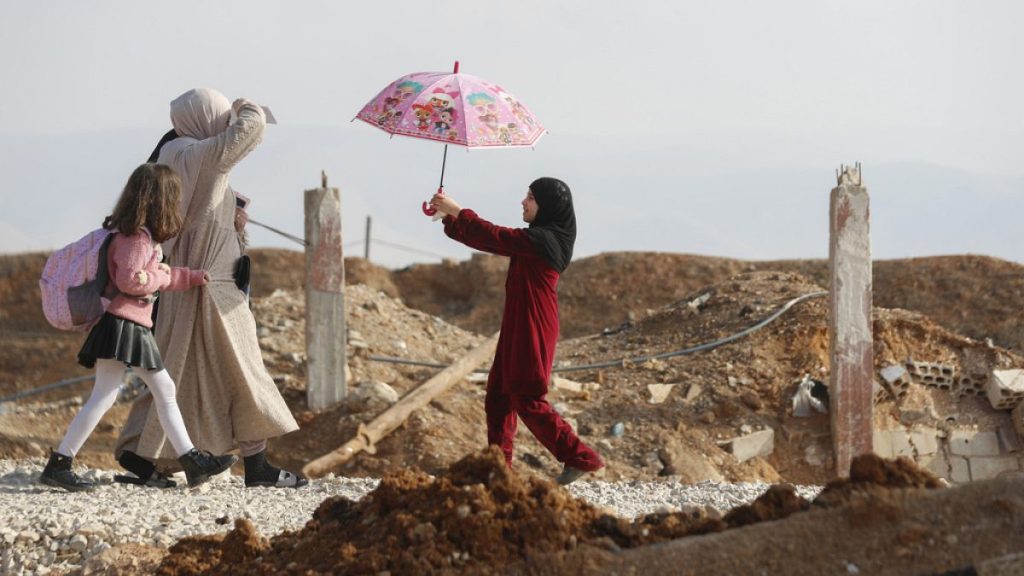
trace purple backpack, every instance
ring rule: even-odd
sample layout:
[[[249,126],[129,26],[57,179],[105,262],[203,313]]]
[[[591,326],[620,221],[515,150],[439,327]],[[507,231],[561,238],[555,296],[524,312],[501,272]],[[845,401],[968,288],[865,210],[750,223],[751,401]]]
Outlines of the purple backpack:
[[[108,281],[107,251],[115,232],[102,228],[90,232],[80,239],[54,252],[47,260],[40,281],[43,311],[50,324],[59,329],[81,331],[89,330],[103,315],[109,303],[104,294]]]

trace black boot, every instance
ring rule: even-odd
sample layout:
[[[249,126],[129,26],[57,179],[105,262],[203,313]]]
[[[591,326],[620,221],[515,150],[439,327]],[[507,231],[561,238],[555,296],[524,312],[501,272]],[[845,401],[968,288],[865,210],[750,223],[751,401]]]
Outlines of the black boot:
[[[125,450],[117,459],[119,464],[135,476],[121,475],[114,475],[114,482],[160,488],[171,488],[176,486],[176,482],[158,471],[153,463],[131,451]]]
[[[181,465],[186,475],[188,486],[195,487],[207,481],[213,476],[227,470],[237,461],[237,457],[233,455],[213,456],[209,451],[200,451],[194,448],[177,459]]]
[[[71,469],[73,458],[56,452],[51,450],[48,462],[45,467],[40,476],[40,482],[47,485],[62,488],[69,491],[83,491],[92,489],[95,485],[94,483],[84,480],[74,473]]]
[[[298,488],[308,484],[308,480],[304,477],[295,473],[272,466],[266,459],[265,451],[244,458],[245,474],[245,487],[287,487]]]

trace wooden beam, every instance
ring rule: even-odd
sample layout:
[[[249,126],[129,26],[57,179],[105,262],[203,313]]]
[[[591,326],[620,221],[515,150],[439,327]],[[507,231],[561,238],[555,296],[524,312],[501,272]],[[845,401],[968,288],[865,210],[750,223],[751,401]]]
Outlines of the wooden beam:
[[[451,388],[485,360],[493,356],[498,337],[496,333],[445,369],[413,390],[366,425],[360,425],[356,436],[338,448],[306,464],[301,471],[309,477],[320,477],[337,467],[343,465],[360,452],[375,453],[375,444],[382,438],[402,425],[413,412],[425,406],[434,398]]]

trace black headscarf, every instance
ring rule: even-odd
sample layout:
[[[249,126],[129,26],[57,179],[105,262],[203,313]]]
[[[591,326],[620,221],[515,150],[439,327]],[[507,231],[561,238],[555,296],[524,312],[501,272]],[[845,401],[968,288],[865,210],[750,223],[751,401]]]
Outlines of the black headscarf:
[[[571,260],[577,232],[575,214],[570,189],[563,181],[548,177],[542,177],[531,183],[529,187],[538,205],[537,215],[526,232],[535,246],[548,263],[560,273],[567,268]]]
[[[167,143],[177,138],[178,135],[174,129],[172,129],[164,134],[149,157],[147,162],[152,163],[157,162],[162,147]]]

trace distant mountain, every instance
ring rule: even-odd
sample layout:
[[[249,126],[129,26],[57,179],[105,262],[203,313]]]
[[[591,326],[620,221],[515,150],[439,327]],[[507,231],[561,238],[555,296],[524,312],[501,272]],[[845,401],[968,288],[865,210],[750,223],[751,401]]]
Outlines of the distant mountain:
[[[446,160],[446,190],[465,206],[502,225],[520,226],[518,205],[530,181],[541,174],[561,177],[572,186],[579,220],[578,256],[625,250],[700,253],[747,259],[814,258],[827,255],[827,213],[835,166],[748,167],[700,145],[672,143],[667,137],[626,141],[579,135],[548,135],[532,150],[472,151],[451,147]],[[389,267],[467,257],[469,250],[448,240],[418,209],[438,186],[443,149],[440,145],[387,135],[359,122],[339,128],[270,126],[263,144],[232,173],[233,186],[254,198],[250,217],[298,236],[304,235],[302,190],[319,186],[321,169],[327,172],[330,185],[342,188],[346,253],[362,257],[367,215],[372,216],[370,260]],[[97,225],[108,211],[132,168],[146,159],[162,130],[155,129],[45,137],[0,136],[0,253],[54,249]],[[864,165],[865,182],[872,197],[872,246],[876,259],[971,253],[1024,262],[1024,237],[1018,220],[1024,212],[1024,178],[978,174],[925,162]],[[249,229],[254,246],[300,248],[294,242],[255,226]]]

